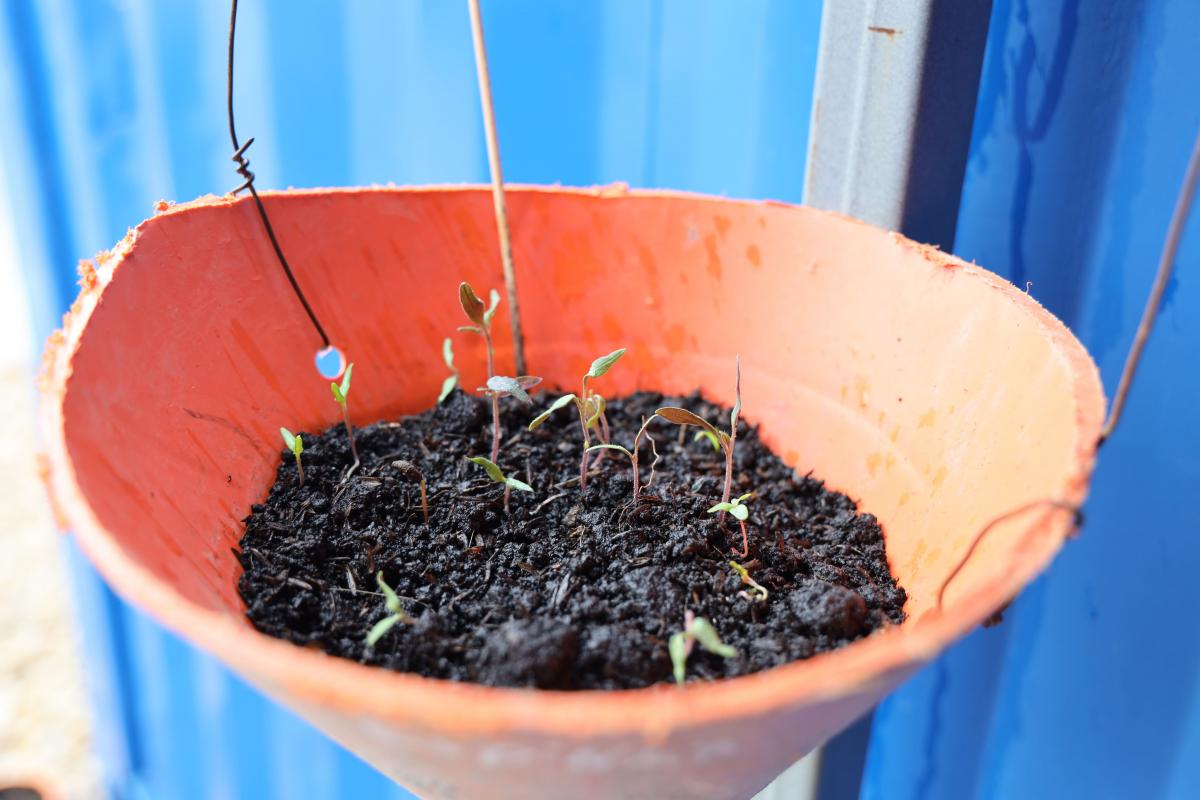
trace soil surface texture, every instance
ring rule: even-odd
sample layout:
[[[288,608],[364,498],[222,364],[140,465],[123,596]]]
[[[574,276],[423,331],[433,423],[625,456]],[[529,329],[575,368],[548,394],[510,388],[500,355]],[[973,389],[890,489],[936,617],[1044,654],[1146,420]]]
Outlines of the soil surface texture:
[[[238,556],[245,570],[238,583],[251,622],[262,632],[364,663],[427,676],[492,685],[571,690],[637,688],[673,679],[667,640],[684,627],[686,611],[708,619],[737,655],[726,659],[695,646],[687,662],[687,680],[717,679],[755,672],[840,647],[902,619],[905,595],[888,570],[880,524],[845,495],[826,490],[816,478],[798,476],[759,440],[756,429],[742,422],[736,439],[733,496],[754,492],[748,503],[749,555],[740,558],[742,539],[736,519],[705,513],[721,497],[725,458],[694,431],[656,419],[649,425],[661,458],[639,504],[633,506],[630,459],[615,450],[590,467],[586,496],[579,488],[580,424],[573,406],[561,409],[533,433],[525,427],[553,398],[539,392],[532,408],[503,399],[500,467],[535,490],[511,492],[509,513],[503,509],[503,489],[465,456],[488,456],[491,443],[490,402],[455,391],[444,403],[425,413],[355,430],[362,465],[354,471],[345,429],[340,425],[303,438],[304,485],[300,488],[293,455],[285,451],[267,501],[252,508]],[[643,393],[608,402],[611,441],[629,447],[640,423],[662,405],[682,405],[721,427],[728,424],[728,412],[693,395],[683,399]],[[401,599],[406,617],[369,648],[365,636],[388,612],[375,579],[378,571]],[[429,522],[423,522],[419,485],[398,460],[415,464],[427,483]],[[761,602],[730,565],[733,558],[769,593]],[[643,441],[640,463],[643,484],[650,476],[651,448]]]

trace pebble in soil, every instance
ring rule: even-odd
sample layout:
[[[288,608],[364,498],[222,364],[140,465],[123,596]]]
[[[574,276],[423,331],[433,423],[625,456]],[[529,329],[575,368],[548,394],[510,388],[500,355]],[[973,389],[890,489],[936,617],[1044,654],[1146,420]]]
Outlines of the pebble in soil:
[[[686,666],[689,681],[752,673],[840,647],[903,619],[904,592],[889,572],[879,522],[813,477],[799,477],[759,440],[756,429],[741,422],[735,447],[734,496],[750,491],[749,556],[738,559],[770,594],[764,603],[739,594],[747,588],[728,563],[742,536],[731,517],[724,527],[705,510],[720,499],[725,459],[709,443],[659,419],[650,423],[661,457],[653,483],[634,508],[629,460],[612,451],[590,470],[586,496],[578,488],[581,435],[573,406],[561,410],[533,433],[526,423],[550,402],[540,394],[533,409],[503,400],[501,467],[534,487],[534,493],[512,492],[509,514],[502,509],[502,489],[464,456],[489,454],[491,436],[490,404],[456,390],[443,404],[421,414],[356,430],[362,466],[346,478],[351,459],[345,431],[340,425],[304,438],[305,485],[299,488],[293,457],[285,452],[267,501],[252,508],[241,544],[239,589],[250,620],[262,632],[371,665],[458,681],[555,689],[613,689],[641,687],[672,679],[667,639],[683,627],[686,610],[708,618],[739,655],[727,660],[695,648]],[[613,441],[629,447],[642,418],[664,404],[680,404],[711,421],[728,420],[728,412],[693,395],[683,399],[642,392],[608,404]],[[387,613],[374,576],[379,570],[401,598],[412,620],[395,626],[370,649],[365,634]],[[390,465],[398,459],[415,463],[427,481],[430,519],[423,523],[418,485]],[[649,478],[650,448],[643,443],[642,479]]]

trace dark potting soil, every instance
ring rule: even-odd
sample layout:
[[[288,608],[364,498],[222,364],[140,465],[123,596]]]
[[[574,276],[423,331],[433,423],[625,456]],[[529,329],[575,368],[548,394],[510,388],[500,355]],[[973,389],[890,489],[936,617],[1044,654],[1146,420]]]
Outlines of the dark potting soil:
[[[637,688],[672,679],[667,639],[683,628],[686,610],[708,619],[739,655],[726,659],[695,647],[687,663],[688,680],[738,676],[832,650],[903,619],[904,592],[889,573],[880,526],[844,495],[827,490],[815,477],[799,477],[760,441],[754,428],[741,423],[735,447],[734,496],[749,492],[749,556],[740,559],[741,536],[736,520],[705,513],[721,496],[725,461],[709,442],[659,419],[650,424],[661,457],[653,483],[633,507],[630,460],[614,450],[590,470],[586,496],[578,486],[581,437],[574,407],[563,408],[533,433],[526,423],[550,401],[539,394],[533,410],[503,399],[501,467],[536,489],[533,493],[512,491],[509,514],[502,507],[502,489],[464,456],[489,454],[491,437],[490,403],[456,391],[441,405],[422,414],[356,430],[362,467],[344,478],[352,461],[342,425],[304,438],[304,486],[299,488],[294,458],[286,452],[266,503],[254,506],[241,543],[239,588],[252,624],[266,633],[361,662],[433,677],[495,685],[569,689]],[[641,393],[607,405],[613,441],[629,447],[642,418],[664,404],[681,405],[712,421],[728,420],[728,412],[693,396],[681,399]],[[375,578],[377,570],[401,598],[411,621],[393,626],[372,648],[365,645],[366,634],[387,612]],[[428,484],[429,524],[423,523],[418,485],[391,465],[398,459],[416,464]],[[729,559],[737,559],[770,594],[764,602],[750,600]],[[643,443],[642,477],[649,478],[650,447]]]

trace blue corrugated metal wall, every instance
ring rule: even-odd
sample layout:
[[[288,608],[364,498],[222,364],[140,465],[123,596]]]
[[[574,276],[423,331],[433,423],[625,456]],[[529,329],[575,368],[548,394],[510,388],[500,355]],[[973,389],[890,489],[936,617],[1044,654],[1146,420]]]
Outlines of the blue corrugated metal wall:
[[[936,800],[971,798],[1200,798],[1200,634],[1191,608],[1200,546],[1200,514],[1193,499],[1200,484],[1200,371],[1200,214],[1192,214],[1167,296],[1121,428],[1102,451],[1082,534],[1012,607],[1003,626],[974,634],[884,703],[878,712],[864,783],[865,798]],[[1019,283],[1033,280],[1032,293],[1070,324],[1094,355],[1111,394],[1147,293],[1200,116],[1200,4],[1192,0],[1098,3],[1075,0],[996,0],[955,249]]]
[[[1200,344],[1200,221],[1193,221],[1123,428],[1103,451],[1084,534],[1013,607],[1004,626],[972,635],[885,703],[878,714],[862,793],[869,798],[1200,797],[1200,696],[1196,682],[1200,643],[1187,601],[1200,545],[1200,515],[1187,500],[1199,485],[1196,349]],[[1076,330],[1095,355],[1111,390],[1138,316],[1200,111],[1200,7],[1192,0],[1086,3],[1079,0],[996,0],[956,249],[1022,283]],[[819,13],[817,0],[730,3],[634,0],[557,3],[509,0],[484,4],[506,172],[513,181],[583,183],[610,181],[799,200]],[[181,199],[234,186],[222,116],[225,3],[206,0],[4,0],[0,24],[0,144],[41,335],[73,295],[73,260],[111,245],[161,197]],[[250,155],[262,186],[482,180],[486,178],[465,11],[458,2],[242,0],[238,97],[240,133],[259,138]],[[89,642],[108,781],[117,797],[180,798],[403,797],[359,762],[116,599],[78,558],[75,584]]]
[[[715,0],[591,0],[587,2],[496,1],[483,3],[506,176],[512,181],[586,184],[613,181],[798,201],[801,195],[820,10],[816,0],[756,0],[734,4]],[[186,199],[236,186],[224,121],[224,61],[228,3],[211,0],[2,0],[0,18],[0,136],[20,242],[42,336],[74,296],[74,260],[111,246],[161,198]],[[258,140],[249,154],[262,187],[477,181],[487,178],[465,2],[403,0],[242,0],[238,24],[238,133]],[[81,557],[75,556],[75,586],[88,646],[108,785],[115,797],[163,799],[406,797],[369,768],[114,597]]]

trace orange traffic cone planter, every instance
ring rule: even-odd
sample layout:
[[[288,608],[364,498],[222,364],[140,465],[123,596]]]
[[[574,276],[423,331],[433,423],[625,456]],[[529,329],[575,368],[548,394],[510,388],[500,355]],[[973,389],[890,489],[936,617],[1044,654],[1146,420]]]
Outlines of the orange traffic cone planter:
[[[1078,341],[1030,297],[983,269],[854,220],[806,208],[669,193],[526,188],[509,191],[528,360],[550,384],[571,385],[595,356],[619,344],[630,349],[608,384],[613,394],[642,388],[682,394],[700,386],[715,402],[732,403],[728,364],[742,354],[745,414],[789,463],[857,499],[883,523],[891,569],[908,593],[908,621],[830,654],[728,681],[613,692],[541,692],[459,684],[374,669],[264,636],[247,624],[236,588],[241,521],[274,481],[280,419],[316,431],[338,421],[328,388],[312,367],[318,340],[278,265],[250,200],[210,197],[160,210],[99,261],[48,354],[44,404],[50,484],[60,517],[116,589],[413,791],[425,797],[746,797],[849,722],[1012,597],[1053,557],[1072,527],[1071,515],[1053,506],[1037,506],[992,528],[937,604],[940,587],[989,519],[1043,497],[1077,504],[1085,493],[1104,404],[1096,369]],[[440,341],[458,314],[456,285],[501,286],[490,195],[483,187],[292,191],[265,196],[294,272],[335,343],[357,363],[352,411],[356,425],[432,406],[444,377]],[[478,386],[479,353],[466,352],[464,386]],[[499,367],[511,370],[511,348],[499,324]]]

